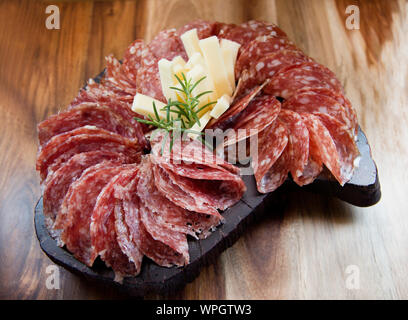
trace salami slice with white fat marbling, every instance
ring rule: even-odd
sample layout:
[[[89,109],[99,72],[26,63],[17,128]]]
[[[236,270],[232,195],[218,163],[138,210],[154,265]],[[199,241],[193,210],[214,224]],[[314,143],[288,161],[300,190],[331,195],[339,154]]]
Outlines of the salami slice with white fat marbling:
[[[288,143],[288,131],[283,123],[278,119],[258,134],[258,153],[252,161],[252,166],[257,184],[257,188],[259,192],[264,193],[274,191],[268,188],[269,184],[268,181],[262,179],[279,158],[282,153],[285,149]]]
[[[309,148],[309,152],[312,158],[318,163],[323,163],[329,170],[340,184],[342,185],[346,182],[343,178],[341,174],[341,170],[339,161],[339,157],[336,146],[327,128],[323,124],[318,117],[312,114],[305,113],[301,113],[302,118],[306,125],[308,129],[310,138]]]
[[[264,57],[283,50],[298,51],[299,53],[304,55],[289,39],[285,38],[268,35],[264,36],[261,36],[244,45],[240,54],[236,62],[235,69],[235,76],[237,80],[239,78],[243,70],[248,69],[254,64],[256,64]]]
[[[132,139],[140,136],[137,131],[140,127],[133,127],[129,121],[120,114],[116,113],[113,109],[103,105],[99,105],[95,103],[82,103],[74,108],[57,114],[50,117],[45,120],[38,125],[38,134],[40,145],[42,146],[54,136],[66,132],[70,131],[76,128],[91,125],[120,135]]]
[[[143,40],[137,39],[128,47],[124,54],[123,59],[122,67],[127,76],[135,85],[137,90],[137,73],[141,66],[142,51],[145,47],[145,44]]]
[[[281,103],[273,96],[267,95],[263,95],[255,98],[251,101],[247,108],[243,110],[234,123],[232,136],[227,136],[224,142],[224,147],[248,138],[257,133],[263,130],[273,122],[274,122],[281,110]]]
[[[85,126],[73,130],[53,137],[44,147],[39,150],[36,166],[42,180],[46,178],[48,174],[54,172],[66,161],[76,154],[84,152],[99,150],[102,151],[107,151],[124,154],[135,162],[140,161],[141,151],[143,146],[133,139],[131,140],[117,134],[98,128],[90,126]]]
[[[197,30],[197,34],[199,39],[202,39],[210,37],[215,34],[214,33],[215,23],[202,20],[197,20],[180,27],[177,31],[177,35],[180,36],[186,32],[190,30],[195,29]]]
[[[298,179],[301,177],[308,162],[309,154],[309,132],[301,116],[297,113],[290,110],[282,109],[279,115],[279,118],[285,125],[288,131],[288,143],[286,151],[285,159],[288,163],[288,167],[294,181],[299,185],[303,185],[302,181]]]
[[[65,196],[71,184],[80,177],[84,170],[88,168],[104,161],[115,161],[118,163],[125,163],[131,160],[126,158],[126,156],[122,154],[105,151],[90,151],[92,152],[87,152],[76,154],[65,163],[52,175],[50,175],[44,183],[43,199],[44,207],[44,214],[47,219],[47,226],[51,232],[53,225]]]
[[[72,184],[69,189],[60,208],[55,224],[55,229],[62,229],[61,237],[61,241],[76,258],[89,266],[92,266],[95,257],[94,248],[91,242],[90,230],[91,218],[94,207],[98,196],[101,191],[108,182],[124,168],[119,163],[111,162],[103,162],[85,170],[79,179]]]
[[[274,75],[269,83],[265,86],[264,91],[267,93],[286,99],[290,98],[296,91],[308,87],[321,87],[331,89],[342,92],[342,86],[331,70],[315,62],[306,62],[302,64],[288,67],[281,70]]]

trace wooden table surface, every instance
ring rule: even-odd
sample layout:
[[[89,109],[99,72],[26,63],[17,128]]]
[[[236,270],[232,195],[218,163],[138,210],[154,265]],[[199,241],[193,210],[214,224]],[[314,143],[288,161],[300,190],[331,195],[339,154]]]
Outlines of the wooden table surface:
[[[176,27],[196,18],[238,23],[251,19],[261,19],[279,24],[296,43],[310,55],[336,72],[357,111],[360,124],[369,139],[379,172],[383,197],[378,205],[368,208],[358,208],[334,199],[299,191],[289,195],[289,203],[281,213],[271,209],[270,215],[250,226],[236,244],[221,255],[215,264],[205,268],[197,279],[171,298],[194,299],[361,299],[408,298],[408,9],[406,1],[309,0],[302,1],[274,0],[201,0],[87,1],[51,1],[0,1],[0,105],[2,122],[0,140],[0,299],[80,299],[125,298],[123,294],[91,284],[61,268],[60,290],[46,288],[46,268],[53,263],[42,253],[35,235],[33,223],[33,209],[41,193],[35,162],[37,147],[36,124],[68,104],[87,79],[99,73],[104,67],[104,57],[111,53],[120,58],[127,45],[136,38],[150,39],[161,29]],[[59,31],[45,28],[46,8],[50,3],[59,5],[61,19]],[[353,4],[360,8],[360,30],[348,30],[345,25],[347,6]]]

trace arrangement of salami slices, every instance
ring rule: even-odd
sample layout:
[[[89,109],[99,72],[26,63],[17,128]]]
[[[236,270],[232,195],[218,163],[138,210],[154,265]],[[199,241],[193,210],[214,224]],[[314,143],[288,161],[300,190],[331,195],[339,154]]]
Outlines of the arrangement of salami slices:
[[[258,156],[251,161],[259,193],[268,193],[278,188],[290,175],[297,184],[304,185],[313,182],[325,166],[342,186],[350,179],[359,155],[355,140],[358,125],[355,113],[335,75],[299,50],[276,25],[255,21],[251,21],[238,25],[197,21],[179,28],[162,31],[148,45],[141,40],[134,41],[126,51],[121,62],[112,56],[107,56],[105,73],[100,82],[90,80],[66,109],[38,124],[39,148],[36,167],[40,174],[43,188],[44,213],[49,230],[60,246],[64,246],[80,261],[91,267],[97,257],[114,270],[118,281],[124,276],[135,276],[140,272],[144,255],[161,266],[182,266],[189,263],[187,236],[199,239],[207,237],[223,221],[222,212],[240,200],[246,189],[238,168],[215,155],[196,140],[178,140],[171,148],[163,147],[163,134],[151,135],[152,128],[135,120],[143,116],[132,111],[131,106],[136,92],[166,102],[160,81],[158,61],[164,58],[170,60],[177,56],[188,58],[179,35],[195,28],[200,39],[212,36],[237,42],[241,45],[235,67],[237,86],[231,106],[221,117],[209,123],[207,127],[240,130],[241,134],[232,141],[226,141],[225,146],[247,139],[255,132],[258,136]]]

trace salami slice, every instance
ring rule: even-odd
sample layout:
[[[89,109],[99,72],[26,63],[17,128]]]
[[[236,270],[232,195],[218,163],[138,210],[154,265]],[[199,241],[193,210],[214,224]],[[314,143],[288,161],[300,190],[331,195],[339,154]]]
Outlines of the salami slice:
[[[189,23],[181,27],[177,30],[177,35],[180,36],[186,32],[192,29],[197,29],[197,34],[199,39],[202,39],[207,38],[213,35],[214,35],[214,31],[215,23],[210,22],[201,20],[197,20]]]
[[[168,29],[162,31],[155,37],[152,40],[148,45],[150,52],[156,57],[157,61],[164,58],[164,59],[171,60],[177,56],[181,56],[184,60],[188,59],[186,52],[185,52],[183,44],[176,30],[177,29]]]
[[[124,137],[99,128],[89,126],[85,126],[53,137],[38,153],[36,167],[40,174],[41,179],[44,180],[50,172],[54,172],[66,161],[76,154],[84,152],[99,150],[124,154],[135,162],[140,160],[142,146],[134,140],[130,140]]]
[[[259,192],[264,193],[271,192],[266,188],[268,184],[262,180],[267,173],[279,158],[282,153],[285,149],[288,142],[288,133],[284,124],[278,119],[264,130],[259,133],[258,138],[258,155],[255,155],[252,162],[254,173],[257,184],[257,188]]]
[[[137,190],[139,197],[145,206],[151,213],[153,215],[156,222],[166,228],[178,232],[188,234],[196,238],[204,238],[208,236],[211,230],[215,228],[219,224],[220,220],[218,217],[192,212],[183,209],[177,206],[161,194],[155,185],[152,173],[152,165],[149,158],[146,158],[146,161],[142,162],[140,170],[140,178]],[[190,174],[194,175],[197,171],[190,171]],[[169,162],[163,160],[163,163],[170,164]],[[210,179],[210,176],[205,177]],[[216,172],[219,173],[220,169]]]
[[[252,136],[263,130],[275,121],[281,109],[281,104],[275,97],[268,95],[262,95],[264,96],[259,96],[252,100],[246,109],[242,111],[238,118],[235,122],[233,128],[234,135],[226,138],[224,142],[224,147],[238,142]]]
[[[247,92],[252,88],[257,85],[264,83],[267,79],[271,79],[280,70],[289,67],[299,65],[311,59],[304,55],[300,50],[283,50],[262,57],[251,65],[249,69],[245,69],[242,73],[240,79],[241,82],[235,94],[239,97]]]
[[[133,127],[129,121],[128,121],[120,114],[115,113],[114,110],[106,106],[100,105],[93,103],[83,103],[71,109],[49,117],[38,125],[38,133],[40,145],[42,146],[54,136],[66,132],[70,131],[76,128],[88,125],[92,125],[123,136],[131,139],[138,138],[137,127]]]
[[[289,171],[289,164],[290,158],[288,146],[287,145],[285,149],[282,153],[276,162],[272,166],[265,174],[261,179],[258,184],[258,190],[263,193],[271,192],[276,190],[278,188],[284,183],[287,178]]]
[[[337,151],[336,146],[328,130],[322,123],[317,116],[310,114],[306,113],[302,113],[301,115],[309,131],[310,141],[309,148],[309,152],[312,158],[319,163],[323,163],[329,170],[340,184],[344,185],[345,182],[341,174],[339,162],[339,156]]]
[[[255,39],[260,36],[273,36],[282,38],[286,38],[286,34],[278,27],[275,25],[262,22],[254,21],[249,21],[249,22],[236,26],[232,25],[228,25],[223,28],[219,33],[219,37],[231,40],[241,44],[241,46]],[[240,49],[242,50],[242,46]]]
[[[261,36],[244,45],[235,65],[235,76],[238,80],[243,70],[251,68],[252,65],[255,64],[264,57],[283,50],[296,51],[301,52],[289,39],[269,35],[265,36]]]
[[[67,194],[63,202],[55,224],[55,229],[62,229],[61,237],[61,241],[65,244],[67,248],[76,258],[89,266],[93,265],[94,257],[94,250],[91,243],[90,230],[91,216],[98,196],[102,189],[109,181],[114,176],[124,169],[117,163],[103,162],[87,169],[80,178],[71,185]]]
[[[141,66],[142,52],[145,47],[145,44],[143,40],[137,39],[128,47],[123,57],[123,61],[122,65],[124,72],[131,81],[135,84],[137,90],[137,73]]]
[[[214,119],[210,121],[207,128],[217,129],[216,128],[224,130],[228,128],[234,121],[237,117],[249,104],[258,94],[261,91],[265,84],[254,88],[247,94],[232,104],[228,110],[221,116],[217,119]]]
[[[293,179],[298,185],[303,185],[302,180],[299,180],[303,173],[308,162],[309,154],[309,133],[307,128],[299,114],[290,110],[282,109],[279,115],[279,119],[282,120],[288,131],[288,144],[285,152],[285,156],[281,161],[287,160],[289,169]]]
[[[296,91],[308,87],[320,87],[327,88],[342,92],[342,87],[341,85],[335,76],[330,70],[315,62],[307,62],[302,64],[282,69],[274,75],[270,82],[265,86],[264,91],[267,93],[286,99],[290,98]]]
[[[167,101],[162,92],[159,71],[158,66],[158,62],[160,59],[155,56],[150,48],[146,47],[142,52],[142,65],[137,75],[138,92],[163,102]]]
[[[344,124],[347,129],[351,132],[353,128],[352,119],[350,119],[348,114],[345,109],[340,103],[328,96],[312,92],[305,92],[301,93],[297,93],[283,103],[283,108],[286,109],[292,110],[299,113],[302,112],[309,113],[318,112],[327,114],[332,116]]]
[[[147,233],[150,234],[151,238],[155,240],[155,247],[151,247],[145,248],[145,255],[152,259],[158,264],[162,266],[170,267],[174,265],[181,266],[185,265],[189,263],[189,257],[187,239],[185,234],[165,228],[155,221],[155,216],[141,204],[140,209],[141,221]],[[164,246],[165,250],[163,256],[163,250],[156,250],[159,248]],[[158,243],[162,243],[161,247]]]
[[[110,55],[105,58],[106,60],[106,68],[105,72],[104,81],[109,82],[112,86],[117,88],[122,91],[134,96],[136,93],[136,83],[129,78],[124,70],[122,64],[112,55]]]
[[[302,173],[299,177],[297,177],[295,182],[299,185],[301,186],[306,185],[311,183],[319,176],[323,169],[323,165],[321,161],[320,160],[316,160],[310,153],[309,156],[308,161]],[[310,137],[309,140],[310,142]]]
[[[357,147],[353,136],[350,132],[349,128],[339,121],[333,117],[328,114],[322,113],[314,113],[328,130],[336,146],[337,152],[339,157],[341,181],[344,183],[350,180],[355,166],[355,161],[359,156],[359,152]]]
[[[332,90],[332,89],[318,87],[310,88],[306,87],[296,92],[297,94],[304,93],[309,93],[311,92],[329,97],[335,100],[339,103],[344,107],[347,114],[348,119],[350,119],[352,127],[354,128],[354,135],[356,135],[358,131],[358,124],[356,112],[352,106],[349,100],[346,98],[342,92]]]
[[[88,168],[104,161],[115,161],[118,163],[125,163],[130,160],[125,158],[127,157],[122,154],[105,151],[90,151],[92,152],[87,152],[76,154],[65,163],[52,175],[48,177],[44,184],[43,199],[44,209],[43,209],[47,222],[47,226],[51,231],[61,205],[70,186],[75,180],[79,178],[84,170]]]
[[[138,214],[137,199],[133,198],[131,200],[125,196],[122,189],[129,185],[133,180],[137,178],[138,170],[138,166],[132,165],[122,169],[119,173],[108,182],[100,192],[91,215],[90,234],[92,244],[94,249],[92,257],[92,262],[99,254],[103,261],[115,271],[116,280],[120,280],[122,276],[131,275],[136,275],[140,270],[142,258],[140,251],[140,237],[133,231],[138,228]],[[115,217],[115,207],[123,204],[123,211],[117,211]],[[122,192],[119,200],[116,195],[116,191]],[[120,220],[116,221],[116,216]],[[129,240],[132,235],[132,241]],[[122,214],[126,215],[123,218]]]

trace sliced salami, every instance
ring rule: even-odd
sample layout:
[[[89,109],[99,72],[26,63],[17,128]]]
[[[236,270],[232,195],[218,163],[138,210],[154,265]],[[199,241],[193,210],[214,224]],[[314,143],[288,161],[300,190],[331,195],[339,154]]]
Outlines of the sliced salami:
[[[289,171],[289,165],[290,157],[288,147],[287,145],[285,149],[282,153],[276,162],[272,166],[265,174],[258,183],[258,190],[263,193],[272,192],[278,188],[284,183],[287,178]]]
[[[189,255],[186,235],[163,227],[155,219],[156,215],[152,214],[148,209],[141,204],[140,211],[141,221],[146,231],[156,243],[155,247],[150,247],[144,248],[144,254],[153,260],[158,264],[162,266],[170,267],[174,265],[181,266],[185,265],[189,263]],[[163,247],[167,250],[164,252],[156,249]],[[163,244],[159,246],[157,242]],[[143,239],[145,242],[146,238]]]
[[[341,174],[339,162],[339,157],[336,146],[328,130],[322,123],[317,116],[311,114],[303,113],[301,115],[309,131],[310,141],[309,148],[309,152],[312,158],[318,163],[323,163],[329,170],[340,184],[344,185],[345,182]]]
[[[177,206],[160,193],[154,182],[154,176],[151,174],[153,169],[149,157],[147,157],[145,162],[143,160],[140,170],[140,178],[137,190],[139,197],[145,206],[154,216],[155,221],[164,227],[175,231],[191,235],[196,238],[206,238],[210,233],[210,231],[218,225],[221,220],[217,217],[188,211]],[[162,162],[170,165],[170,162],[164,161]],[[192,175],[196,172],[190,171]],[[205,177],[210,179],[210,176]],[[185,164],[179,166],[186,166]],[[216,172],[219,173],[220,169]]]
[[[245,110],[241,112],[234,124],[233,129],[233,136],[226,137],[224,143],[224,147],[233,144],[250,137],[255,134],[263,130],[274,122],[281,110],[281,104],[275,97],[268,95],[262,95],[264,96],[259,96],[253,99]]]
[[[155,36],[152,40],[148,45],[150,52],[155,56],[157,60],[163,59],[171,60],[177,56],[181,56],[184,60],[188,59],[186,52],[185,52],[183,44],[176,30],[177,29],[169,29],[161,31],[156,37]]]
[[[293,179],[298,185],[303,185],[302,180],[299,180],[303,173],[308,162],[309,154],[309,132],[300,115],[297,113],[290,110],[282,109],[279,115],[279,118],[285,125],[288,131],[288,144],[285,153],[285,157],[280,161],[286,160]]]
[[[236,120],[237,116],[241,113],[258,94],[261,91],[265,84],[254,88],[247,94],[232,104],[228,110],[221,116],[217,119],[211,120],[207,127],[208,128],[216,129],[216,128],[224,130],[233,124],[234,120]]]
[[[125,163],[130,160],[125,158],[127,157],[122,154],[105,151],[90,151],[92,152],[87,152],[76,154],[65,163],[52,175],[48,177],[44,184],[43,199],[44,207],[43,211],[45,216],[47,219],[47,225],[51,231],[53,226],[53,225],[65,196],[71,184],[80,177],[84,170],[88,168],[104,161],[115,161],[118,163]]]
[[[319,119],[323,124],[329,132],[336,146],[337,152],[339,157],[341,180],[343,183],[349,181],[352,176],[353,171],[355,166],[355,161],[359,156],[359,152],[355,140],[348,127],[333,117],[328,114],[322,113],[314,113]]]
[[[199,39],[202,39],[207,38],[213,35],[214,35],[214,31],[215,23],[210,22],[201,20],[197,20],[187,24],[183,26],[177,30],[177,35],[180,36],[186,32],[193,29],[197,29],[197,34]]]
[[[332,98],[342,105],[345,109],[347,113],[347,115],[351,122],[354,129],[354,135],[356,135],[358,131],[358,124],[356,112],[352,106],[349,100],[345,97],[343,93],[339,91],[335,91],[331,89],[318,87],[310,88],[306,87],[306,88],[301,89],[295,93],[307,93],[311,92],[322,95]]]
[[[278,119],[267,128],[259,133],[258,138],[258,154],[253,158],[252,165],[257,185],[258,192],[265,193],[270,192],[266,188],[267,184],[262,180],[267,173],[279,158],[282,153],[285,149],[288,142],[288,133],[284,124]]]
[[[92,258],[94,260],[99,254],[103,261],[115,271],[117,281],[125,275],[136,275],[140,270],[142,257],[138,253],[140,242],[140,236],[133,232],[135,227],[137,228],[139,219],[137,215],[138,209],[137,199],[133,198],[130,200],[123,195],[119,200],[114,193],[119,189],[121,191],[135,179],[138,173],[138,167],[134,165],[124,168],[104,186],[98,197],[92,212],[90,228],[90,234],[91,240],[94,250]],[[123,212],[117,212],[117,216],[120,220],[116,222],[115,211],[115,207],[123,202]],[[131,203],[136,212],[130,210],[129,203]],[[122,250],[122,249],[132,257],[130,258]],[[120,214],[125,213],[125,218]],[[132,242],[128,236],[132,236]],[[128,250],[124,248],[129,245]],[[132,224],[127,224],[130,220]]]
[[[252,64],[249,68],[243,71],[240,78],[240,84],[235,94],[239,97],[241,96],[257,85],[264,83],[267,79],[271,79],[279,70],[298,65],[310,60],[310,58],[306,57],[300,50],[283,50],[262,57]]]
[[[335,75],[330,70],[315,62],[307,62],[302,64],[284,68],[274,75],[270,82],[265,86],[264,91],[267,93],[286,99],[290,98],[296,91],[308,87],[320,87],[327,88],[342,92],[342,87]]]
[[[54,172],[65,162],[73,156],[79,153],[98,150],[124,154],[135,162],[140,160],[142,146],[134,140],[130,140],[124,137],[99,128],[89,126],[85,126],[53,137],[38,153],[36,166],[42,180],[46,178],[49,173]]]
[[[283,103],[282,108],[292,110],[299,113],[302,112],[309,113],[318,112],[327,114],[332,116],[338,120],[343,123],[348,130],[352,131],[353,126],[352,121],[349,116],[342,104],[341,104],[329,96],[309,91],[309,92],[296,93],[291,97]]]
[[[268,55],[284,50],[296,51],[301,52],[289,39],[275,36],[268,35],[266,36],[261,36],[244,45],[240,54],[236,62],[235,69],[235,76],[238,80],[243,70],[250,69],[252,65],[258,63],[259,60]]]
[[[323,169],[323,165],[321,161],[320,160],[316,160],[310,153],[309,156],[308,161],[302,173],[299,177],[297,177],[295,182],[299,185],[301,186],[306,185],[311,183],[319,176]],[[310,142],[310,137],[309,140]]]
[[[105,75],[103,81],[108,83],[112,86],[130,95],[136,95],[136,83],[129,78],[122,65],[113,55],[110,55],[105,58],[106,60],[106,66]]]
[[[61,206],[55,225],[55,229],[62,229],[61,238],[61,242],[65,244],[67,248],[76,258],[89,266],[93,265],[94,257],[94,250],[91,243],[90,230],[91,217],[98,195],[106,184],[118,173],[123,170],[119,163],[109,162],[103,162],[85,170],[81,177],[71,185]]]
[[[114,112],[114,110],[106,106],[100,105],[93,103],[82,103],[74,108],[57,114],[50,117],[45,120],[38,125],[38,133],[40,145],[42,146],[54,136],[66,132],[70,131],[76,128],[88,125],[92,125],[123,136],[131,139],[138,138],[137,127],[133,127],[130,122],[121,115]]]
[[[145,44],[143,40],[137,39],[129,46],[124,54],[122,66],[125,73],[130,80],[135,84],[137,90],[137,73],[141,66],[142,52],[145,47]]]

